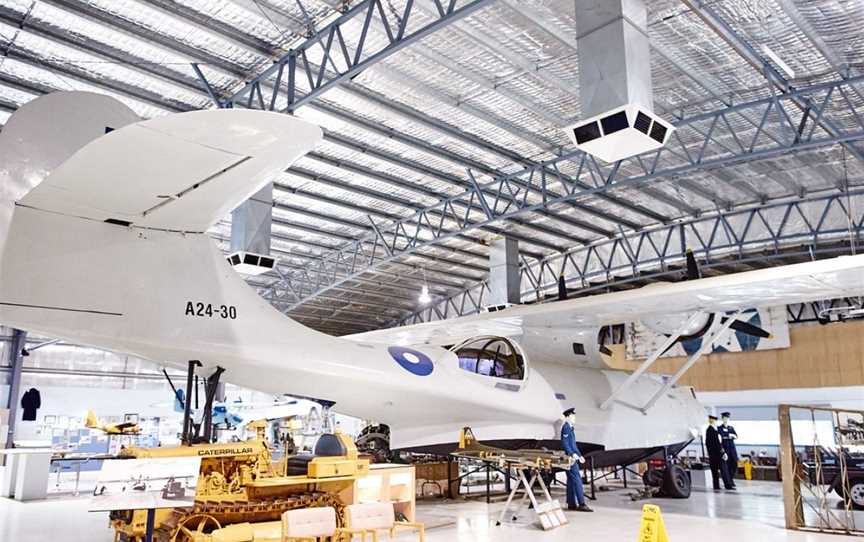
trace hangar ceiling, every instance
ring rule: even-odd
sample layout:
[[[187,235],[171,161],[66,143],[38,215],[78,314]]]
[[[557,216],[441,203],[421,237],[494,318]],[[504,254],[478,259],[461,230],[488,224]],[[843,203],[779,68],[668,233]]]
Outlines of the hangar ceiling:
[[[288,110],[325,128],[325,143],[275,179],[272,251],[280,260],[277,272],[249,279],[262,295],[296,320],[331,334],[344,334],[475,311],[483,304],[489,239],[505,234],[520,240],[523,301],[538,301],[555,292],[561,272],[574,294],[676,279],[687,246],[695,251],[707,275],[855,252],[864,223],[864,73],[864,45],[858,37],[864,18],[864,4],[842,0],[647,0],[655,110],[679,128],[664,150],[613,164],[602,164],[576,150],[561,129],[581,116],[573,2],[569,0],[218,0],[5,0],[0,9],[0,123],[26,101],[55,90],[88,90],[115,95],[144,117],[222,106]],[[230,216],[210,233],[228,251]],[[421,307],[416,296],[427,282],[434,302]]]

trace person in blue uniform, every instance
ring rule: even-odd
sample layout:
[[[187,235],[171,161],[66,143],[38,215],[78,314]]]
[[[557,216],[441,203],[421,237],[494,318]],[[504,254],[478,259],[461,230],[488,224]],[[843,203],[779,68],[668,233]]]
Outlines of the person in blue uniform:
[[[735,489],[730,476],[727,463],[728,457],[724,451],[721,438],[716,426],[717,417],[712,415],[709,418],[709,425],[706,431],[705,440],[705,445],[708,456],[710,468],[712,474],[713,488],[716,492],[720,490],[720,479],[722,478],[725,489],[730,490]]]
[[[722,441],[722,447],[727,457],[726,461],[731,481],[732,488],[736,487],[734,480],[736,474],[738,470],[738,456],[735,441],[738,437],[737,433],[733,426],[729,425],[729,421],[731,416],[730,412],[723,412],[721,415],[721,424],[717,429]]]
[[[561,442],[563,450],[566,454],[574,459],[573,464],[567,472],[567,498],[568,510],[573,510],[583,512],[594,512],[585,502],[584,492],[579,465],[585,461],[576,443],[575,433],[574,429],[575,423],[575,413],[573,408],[569,408],[563,412],[565,420],[561,430]]]

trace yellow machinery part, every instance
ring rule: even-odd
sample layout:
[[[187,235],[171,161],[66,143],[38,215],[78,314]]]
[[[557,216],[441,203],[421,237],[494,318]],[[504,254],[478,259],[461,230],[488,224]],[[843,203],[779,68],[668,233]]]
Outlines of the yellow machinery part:
[[[257,437],[243,442],[172,447],[148,448],[129,447],[123,450],[120,456],[134,458],[199,456],[202,460],[194,507],[190,509],[161,509],[156,511],[155,539],[161,542],[217,542],[209,537],[210,531],[230,529],[223,536],[241,536],[245,528],[233,526],[244,523],[256,525],[279,520],[285,510],[307,507],[332,506],[337,510],[338,522],[342,523],[345,504],[339,496],[353,484],[353,479],[369,473],[369,459],[359,459],[356,447],[349,437],[337,432],[347,451],[346,456],[314,458],[309,464],[306,476],[284,476],[284,463],[274,467],[264,435],[265,423],[254,425]],[[146,521],[146,510],[128,510],[111,513],[110,520],[119,540],[140,542],[144,536]]]

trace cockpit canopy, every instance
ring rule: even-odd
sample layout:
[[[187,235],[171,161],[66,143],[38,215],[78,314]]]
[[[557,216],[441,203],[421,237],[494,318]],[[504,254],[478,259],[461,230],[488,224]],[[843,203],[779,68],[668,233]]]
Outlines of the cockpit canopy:
[[[470,339],[449,349],[458,356],[459,368],[479,375],[511,380],[524,380],[526,369],[525,359],[514,343],[507,338],[494,336],[484,336]]]

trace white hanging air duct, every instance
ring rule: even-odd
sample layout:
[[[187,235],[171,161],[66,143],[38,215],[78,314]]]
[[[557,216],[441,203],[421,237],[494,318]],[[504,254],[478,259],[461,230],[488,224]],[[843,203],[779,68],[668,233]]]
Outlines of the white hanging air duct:
[[[270,255],[273,199],[273,183],[269,183],[232,212],[231,235],[231,253],[226,259],[238,273],[249,275],[260,275],[272,270],[276,264],[276,259]]]
[[[674,131],[674,127],[653,113],[653,93],[651,79],[649,38],[647,32],[647,11],[643,0],[575,0],[575,11],[582,111],[583,120],[566,128],[568,134],[580,149],[607,162],[613,162],[662,147]]]

